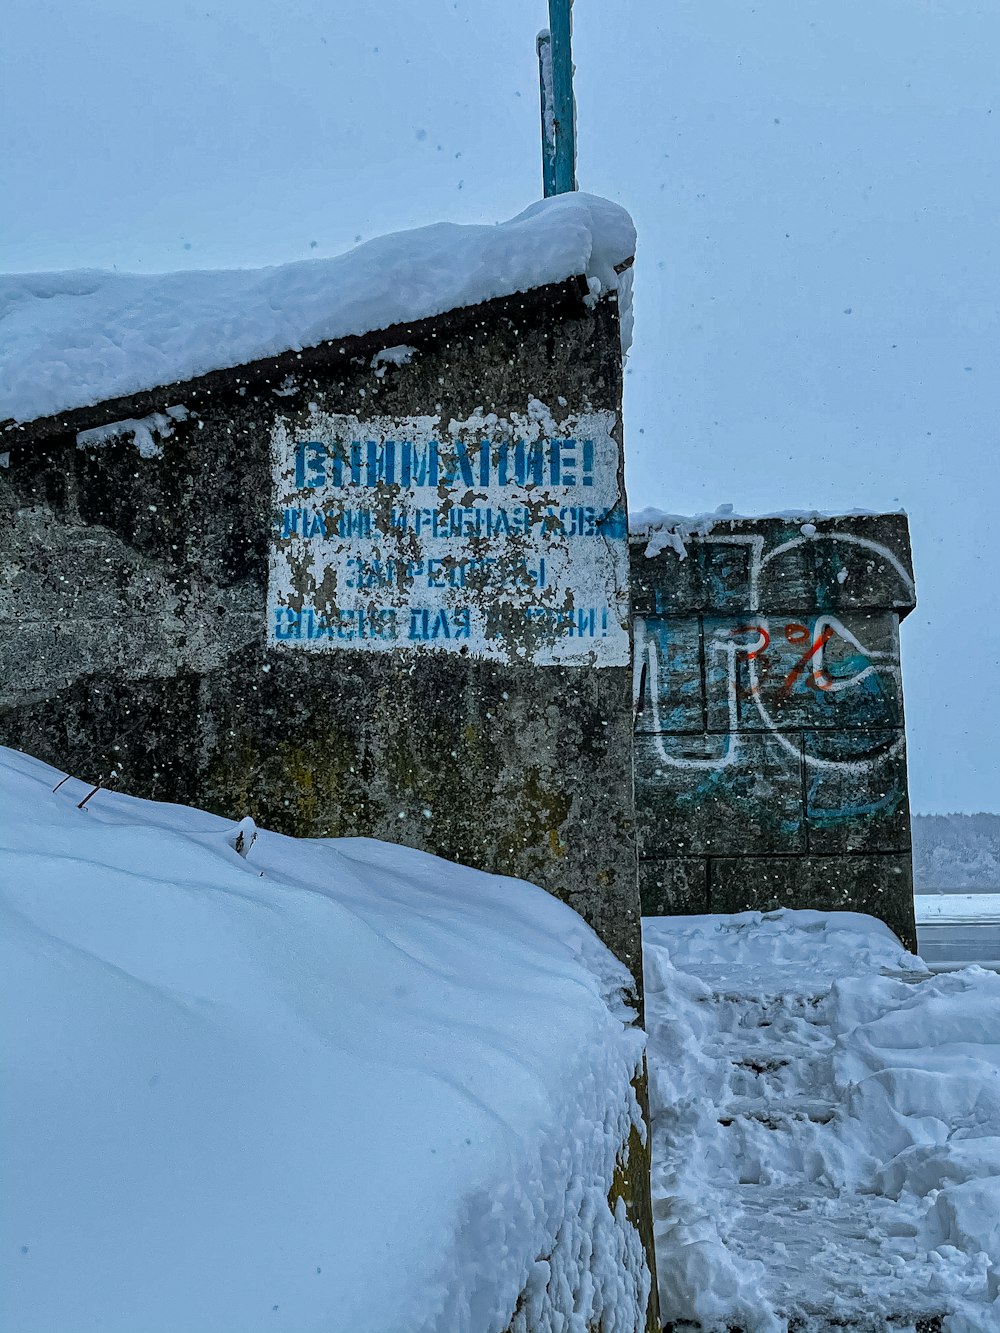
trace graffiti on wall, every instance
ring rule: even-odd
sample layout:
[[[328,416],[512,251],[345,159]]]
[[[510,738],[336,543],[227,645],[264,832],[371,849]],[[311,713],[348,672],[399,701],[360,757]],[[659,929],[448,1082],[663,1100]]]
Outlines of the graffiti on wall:
[[[842,543],[894,572],[905,596],[912,596],[912,578],[892,550],[854,534],[827,533],[785,541],[766,553],[760,534],[711,536],[711,544],[740,544],[750,552],[745,582],[747,610],[728,615],[694,614],[642,618],[636,621],[634,669],[637,748],[642,758],[642,782],[684,806],[706,801],[750,802],[773,810],[788,836],[797,836],[803,821],[821,826],[892,815],[905,800],[905,764],[897,617],[891,612],[819,611],[804,615],[762,614],[760,604],[774,605],[783,557],[801,556],[805,542]],[[822,563],[837,570],[836,558]]]
[[[627,531],[613,413],[578,414],[558,423],[534,400],[526,413],[506,419],[478,412],[466,420],[444,423],[436,416],[365,420],[313,410],[305,428],[279,418],[272,439],[276,513],[270,565],[269,635],[272,644],[322,651],[346,647],[383,652],[403,648],[444,651],[510,662],[620,666],[629,664]]]
[[[635,656],[637,729],[651,733],[663,763],[682,768],[720,768],[738,760],[742,735],[765,729],[798,761],[800,752],[807,766],[860,772],[870,765],[874,756],[829,759],[802,749],[796,732],[850,728],[897,728],[900,685],[898,650],[894,641],[888,647],[871,647],[839,617],[824,614],[802,621],[760,616],[749,621],[706,618],[699,620],[637,619]],[[698,730],[718,736],[718,753],[704,758],[688,758],[668,750],[668,735]],[[687,682],[695,682],[699,716],[691,714],[690,700],[677,709]],[[875,626],[874,632],[894,638],[892,624]],[[889,748],[899,749],[902,738],[894,737]]]

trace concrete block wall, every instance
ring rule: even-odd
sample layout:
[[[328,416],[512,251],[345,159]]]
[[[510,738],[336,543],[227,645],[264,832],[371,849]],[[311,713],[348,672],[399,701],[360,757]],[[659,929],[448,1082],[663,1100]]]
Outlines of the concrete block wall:
[[[643,915],[739,911],[787,906],[859,910],[882,918],[912,947],[915,943],[899,624],[916,603],[906,516],[888,513],[807,520],[782,518],[718,520],[693,533],[632,540],[631,557],[635,645],[635,772]]]
[[[368,836],[409,845],[476,867],[532,880],[576,908],[632,972],[641,1004],[641,953],[632,764],[629,573],[621,414],[622,365],[618,308],[613,292],[595,304],[582,278],[417,322],[322,345],[2,431],[7,465],[0,475],[0,699],[0,743],[26,750],[88,781],[154,799],[190,803],[302,837]],[[647,1140],[634,1133],[619,1162],[611,1203],[622,1197],[654,1274]],[[167,421],[155,447],[142,449],[131,425]],[[646,1327],[657,1328],[655,1277],[651,1278]],[[646,1105],[644,1074],[635,1091]]]

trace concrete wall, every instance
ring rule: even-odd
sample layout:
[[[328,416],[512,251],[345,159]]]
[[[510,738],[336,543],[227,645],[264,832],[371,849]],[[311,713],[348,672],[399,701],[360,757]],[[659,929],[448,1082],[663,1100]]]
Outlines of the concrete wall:
[[[914,947],[909,815],[898,625],[915,603],[907,521],[901,514],[814,520],[725,520],[648,558],[646,540],[632,543],[632,584],[635,621],[635,755],[643,914],[726,912],[782,906],[852,909],[878,915]]]
[[[189,802],[301,836],[367,835],[423,848],[472,865],[534,880],[576,907],[638,976],[640,967],[629,704],[628,558],[621,453],[621,365],[617,308],[612,297],[589,309],[581,281],[231,371],[4,433],[10,464],[0,472],[0,612],[9,628],[0,647],[0,739],[97,783],[162,800]],[[529,475],[531,537],[456,540],[454,550],[484,560],[462,604],[509,611],[499,628],[461,620],[460,598],[443,593],[413,620],[405,589],[356,591],[345,621],[331,621],[331,604],[348,601],[343,549],[315,557],[287,514],[324,500],[327,518],[346,493],[316,487],[317,448],[336,449],[338,422],[353,421],[362,438],[361,488],[369,438],[406,440],[435,417],[440,438],[515,442],[535,421],[542,444],[562,441],[562,477]],[[473,487],[440,478],[430,506],[445,516],[482,509],[478,455]],[[582,438],[572,477],[570,437],[585,418],[604,422],[604,477]],[[547,501],[575,510],[581,495],[593,508],[572,541],[547,514]],[[153,436],[104,438],[106,422],[146,419]],[[385,630],[387,596],[400,627],[394,641],[357,641],[373,625]],[[366,495],[406,501],[405,487],[381,474]],[[387,519],[366,549],[384,557],[398,535]],[[392,548],[418,558],[426,551],[410,529]],[[295,446],[314,442],[295,478]],[[486,634],[489,660],[469,652]],[[411,351],[380,359],[381,350],[402,345]]]
[[[258,363],[3,432],[7,463],[0,478],[0,743],[26,750],[90,782],[151,798],[190,803],[302,837],[365,835],[421,848],[467,864],[535,881],[577,909],[642,982],[632,766],[629,561],[622,453],[620,332],[614,296],[593,303],[582,279],[555,287]],[[616,1185],[653,1265],[648,1147],[633,1135]],[[657,1327],[655,1278],[649,1299],[648,1329]]]

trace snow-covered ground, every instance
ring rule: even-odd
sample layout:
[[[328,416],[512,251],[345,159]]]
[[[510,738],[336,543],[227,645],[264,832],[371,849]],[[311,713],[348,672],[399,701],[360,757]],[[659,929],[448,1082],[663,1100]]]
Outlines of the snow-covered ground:
[[[621,997],[629,976],[575,913],[535,887],[369,840],[297,841],[193,810],[97,791],[23,755],[0,749],[0,967],[2,971],[0,1135],[5,1154],[0,1231],[0,1328],[11,1333],[309,1333],[493,1333],[562,1327],[552,1310],[575,1300],[580,1326],[632,1330],[641,1325],[648,1271],[622,1204],[608,1208],[617,1155],[638,1115],[631,1084],[644,1044]]]
[[[621,994],[629,978],[575,914],[535,887],[368,840],[296,841],[203,813],[90,789],[27,757],[0,749],[0,948],[5,986],[0,1136],[8,1148],[0,1253],[0,1327],[22,1333],[178,1333],[487,1331],[640,1327],[644,1302],[642,1248],[622,1206],[607,1207],[617,1157],[638,1113],[631,1086],[643,1046]],[[933,977],[880,923],[850,913],[783,912],[645,921],[655,1225],[663,1317],[755,1333],[835,1329],[996,1333],[1000,1326],[1000,975],[974,968]],[[559,1323],[569,1293],[576,1323]]]
[[[653,1194],[661,1304],[663,1318],[699,1320],[708,1328],[738,1326],[750,1333],[784,1333],[790,1316],[801,1329],[886,1329],[909,1333],[941,1315],[944,1333],[996,1333],[1000,1326],[1000,976],[974,968],[932,978],[880,923],[853,913],[784,912],[644,921],[646,996],[653,1127]]]

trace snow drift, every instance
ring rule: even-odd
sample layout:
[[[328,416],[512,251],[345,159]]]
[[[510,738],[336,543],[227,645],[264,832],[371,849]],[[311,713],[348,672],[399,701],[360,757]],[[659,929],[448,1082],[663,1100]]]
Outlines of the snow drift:
[[[608,1202],[617,1158],[639,1116],[632,1088],[644,1041],[621,997],[630,977],[574,912],[527,883],[465,869],[425,854],[367,840],[297,841],[200,812],[99,792],[79,808],[89,788],[23,755],[0,749],[0,945],[4,978],[2,1138],[12,1159],[5,1174],[0,1325],[20,1333],[99,1329],[106,1333],[174,1333],[495,1331],[521,1329],[545,1328],[566,1299],[576,1302],[580,1329],[605,1314],[610,1329],[641,1327],[648,1277],[636,1231]]]
[[[158,275],[121,274],[94,270],[0,276],[0,420],[29,421],[335,339],[375,331],[579,276],[588,279],[592,295],[619,288],[617,269],[635,254],[635,229],[627,212],[618,205],[581,192],[539,201],[508,222],[494,226],[443,223],[377,238],[343,255],[254,270],[189,271]],[[622,330],[632,325],[625,309]]]
[[[1000,1326],[1000,976],[975,967],[935,978],[880,922],[855,913],[781,912],[645,920],[644,938],[653,1146],[653,1202],[663,1319],[698,1320],[712,1333],[736,1325],[750,1333],[785,1333],[790,1319],[805,1333],[840,1327],[913,1331],[941,1323],[942,1333],[995,1333]]]

